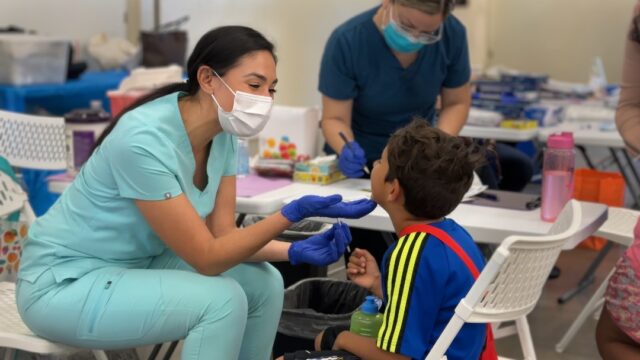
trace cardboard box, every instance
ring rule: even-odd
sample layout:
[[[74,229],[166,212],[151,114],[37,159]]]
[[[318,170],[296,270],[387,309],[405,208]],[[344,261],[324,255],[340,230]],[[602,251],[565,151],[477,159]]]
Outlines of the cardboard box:
[[[293,176],[294,181],[308,183],[324,185],[339,181],[346,178],[338,168],[338,163],[336,157],[332,156],[333,157],[321,158],[309,161],[296,163]]]

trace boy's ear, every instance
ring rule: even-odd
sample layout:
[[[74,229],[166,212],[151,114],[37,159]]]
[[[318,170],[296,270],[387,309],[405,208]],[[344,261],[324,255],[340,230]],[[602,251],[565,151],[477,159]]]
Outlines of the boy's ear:
[[[402,188],[399,183],[398,179],[393,179],[392,181],[387,183],[388,188],[387,195],[387,201],[390,203],[395,203],[401,201],[403,201],[404,197]]]

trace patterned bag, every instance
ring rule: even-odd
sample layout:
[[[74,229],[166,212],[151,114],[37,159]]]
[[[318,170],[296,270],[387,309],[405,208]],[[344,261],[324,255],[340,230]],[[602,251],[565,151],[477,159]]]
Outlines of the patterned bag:
[[[17,277],[17,273],[19,266],[23,243],[26,238],[28,230],[28,226],[25,222],[17,221],[0,220],[0,281],[15,281]]]

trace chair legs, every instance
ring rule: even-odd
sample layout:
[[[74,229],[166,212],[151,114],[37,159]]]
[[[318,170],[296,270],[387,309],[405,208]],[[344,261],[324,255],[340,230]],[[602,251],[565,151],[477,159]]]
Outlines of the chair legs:
[[[5,348],[4,359],[5,360],[14,360],[15,358],[16,350],[11,348]]]
[[[453,317],[451,319],[426,357],[425,360],[439,360],[446,359],[445,353],[449,347],[449,346],[464,324],[464,320],[457,314],[454,313]]]
[[[525,360],[536,360],[536,356],[532,338],[529,325],[526,316],[523,316],[515,321],[518,335],[524,357]]]
[[[108,360],[108,356],[106,355],[105,351],[101,350],[92,350],[93,355],[95,356],[96,360]]]
[[[615,270],[614,268],[604,280],[574,321],[561,340],[557,343],[555,348],[558,353],[562,353],[573,339],[588,317],[595,311],[600,308],[603,303],[604,299],[603,299],[609,280]]]

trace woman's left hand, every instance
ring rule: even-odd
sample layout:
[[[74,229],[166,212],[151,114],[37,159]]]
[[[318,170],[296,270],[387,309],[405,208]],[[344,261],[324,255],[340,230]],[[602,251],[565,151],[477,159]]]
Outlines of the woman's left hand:
[[[326,196],[307,195],[292,201],[284,206],[281,210],[282,215],[290,221],[295,223],[309,217],[349,218],[359,218],[373,211],[377,205],[375,202],[369,199],[363,199],[347,202],[342,202],[342,196],[337,194],[336,195]]]
[[[349,228],[345,223],[337,223],[332,226],[332,228],[325,232],[311,237],[305,240],[299,241],[292,243],[288,251],[289,260],[292,265],[303,263],[319,266],[325,266],[336,262],[342,255],[352,240]]]

